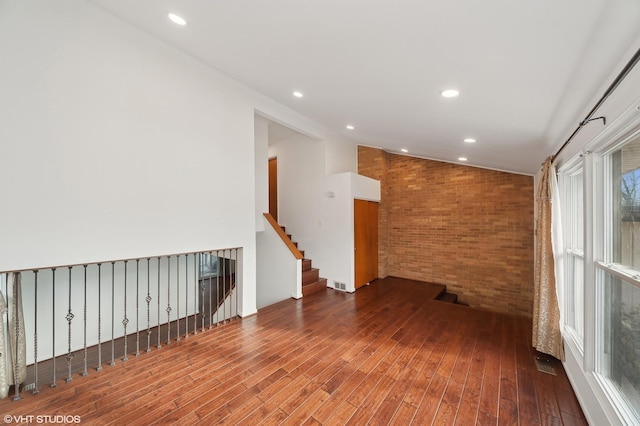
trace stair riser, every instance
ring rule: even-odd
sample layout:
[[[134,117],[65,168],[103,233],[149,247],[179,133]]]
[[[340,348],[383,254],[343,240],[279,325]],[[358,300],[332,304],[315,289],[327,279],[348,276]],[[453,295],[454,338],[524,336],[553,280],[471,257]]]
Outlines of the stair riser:
[[[303,259],[302,264],[302,270],[303,272],[311,270],[312,266],[312,260],[310,259]]]
[[[319,270],[313,268],[307,271],[303,271],[302,278],[302,282],[303,286],[312,283],[317,282],[319,279]]]

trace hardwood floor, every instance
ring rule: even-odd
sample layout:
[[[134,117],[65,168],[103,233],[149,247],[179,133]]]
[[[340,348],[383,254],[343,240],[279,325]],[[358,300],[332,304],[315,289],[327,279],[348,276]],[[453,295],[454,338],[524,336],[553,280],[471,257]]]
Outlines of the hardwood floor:
[[[581,425],[587,424],[559,361],[555,361],[556,376],[537,371],[530,345],[531,325],[528,319],[496,314],[433,300],[440,288],[413,281],[387,278],[350,294],[328,290],[297,300],[290,299],[263,309],[255,316],[235,321],[112,366],[105,365],[101,373],[91,369],[87,377],[75,377],[72,382],[59,384],[57,388],[42,387],[39,395],[23,394],[21,401],[0,400],[0,414],[16,416],[11,424],[20,424],[18,416],[79,416],[81,425],[220,424],[358,425],[459,424]]]

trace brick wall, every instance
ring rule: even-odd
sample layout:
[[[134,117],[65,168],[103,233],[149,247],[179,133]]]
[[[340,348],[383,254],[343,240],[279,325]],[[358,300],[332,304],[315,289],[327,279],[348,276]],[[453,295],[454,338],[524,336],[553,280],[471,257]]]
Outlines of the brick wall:
[[[475,307],[519,315],[531,316],[533,295],[533,218],[534,200],[533,177],[392,154],[377,149],[360,146],[358,150],[358,173],[381,181],[381,204],[379,210],[379,276],[394,276],[446,284],[448,291],[458,294],[459,300]]]

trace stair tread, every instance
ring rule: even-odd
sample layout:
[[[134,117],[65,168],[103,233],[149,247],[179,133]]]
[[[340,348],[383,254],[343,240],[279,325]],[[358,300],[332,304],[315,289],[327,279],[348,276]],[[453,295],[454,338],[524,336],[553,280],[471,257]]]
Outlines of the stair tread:
[[[308,285],[303,285],[302,292],[303,290],[303,296],[308,296],[306,295],[312,294],[319,291],[326,290],[327,286],[327,279],[325,278],[320,278],[319,280],[312,283],[306,284]]]
[[[326,278],[319,277],[317,280],[307,282],[302,284],[303,287],[309,286],[319,283],[317,282],[325,281],[326,283]]]

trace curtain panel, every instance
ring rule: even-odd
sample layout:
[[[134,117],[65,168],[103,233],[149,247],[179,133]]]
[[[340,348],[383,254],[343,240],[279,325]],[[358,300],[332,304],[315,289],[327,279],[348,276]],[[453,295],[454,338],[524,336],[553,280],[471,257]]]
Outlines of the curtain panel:
[[[11,294],[7,290],[6,299],[0,290],[0,398],[4,398],[8,396],[9,386],[13,384],[21,384],[26,378],[26,343],[24,317],[22,303],[21,274],[17,272],[8,275],[8,281],[11,281]]]
[[[560,325],[560,313],[558,299],[557,287],[562,276],[562,265],[560,253],[562,249],[559,216],[559,197],[555,172],[551,156],[543,163],[541,177],[536,195],[536,209],[537,217],[535,234],[536,238],[535,251],[533,327],[532,340],[533,347],[539,351],[553,356],[561,360],[565,358]]]

